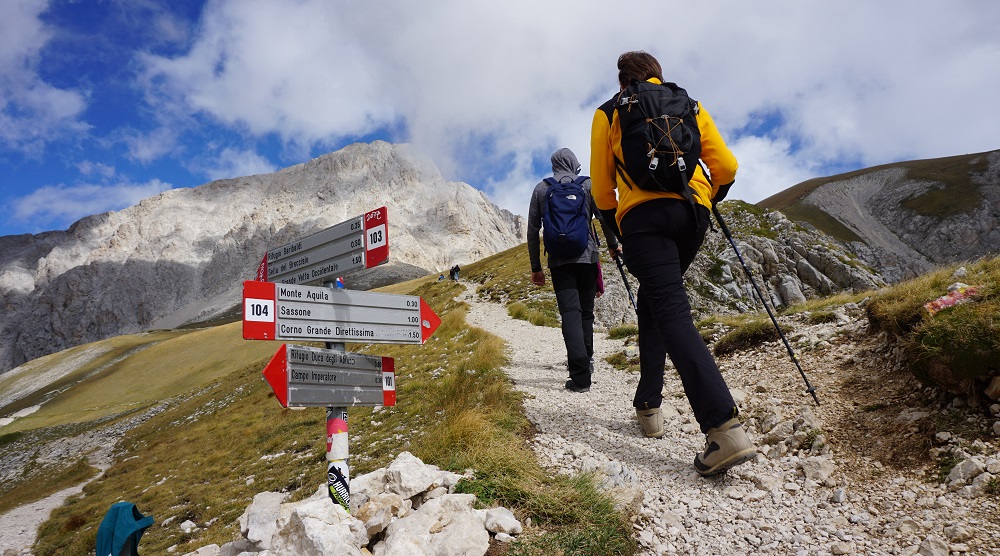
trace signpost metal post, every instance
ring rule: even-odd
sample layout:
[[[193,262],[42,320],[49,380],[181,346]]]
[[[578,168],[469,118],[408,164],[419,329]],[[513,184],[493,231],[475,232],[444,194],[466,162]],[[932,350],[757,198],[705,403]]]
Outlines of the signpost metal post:
[[[326,449],[328,488],[331,499],[349,512],[350,495],[349,478],[348,406],[395,405],[394,361],[390,358],[348,353],[344,342],[423,344],[442,321],[420,297],[338,289],[331,277],[384,263],[388,257],[388,228],[386,207],[381,207],[304,238],[270,250],[261,262],[256,273],[257,280],[244,282],[243,301],[243,338],[251,340],[325,340],[326,350],[284,344],[262,373],[283,407],[326,407],[327,426]],[[323,281],[323,287],[304,285]]]
[[[349,510],[350,493],[349,484],[349,465],[348,406],[394,406],[395,400],[394,362],[393,358],[346,352],[343,343],[328,342],[325,349],[283,344],[265,368],[263,374],[281,405],[290,408],[313,407],[326,407],[327,423],[326,449],[328,492],[332,500]]]
[[[327,486],[329,495],[334,502],[339,504],[350,514],[350,477],[348,461],[349,453],[348,418],[347,406],[326,406],[326,434]],[[334,350],[342,353],[346,353],[346,344],[342,342],[326,342],[327,349]],[[336,282],[328,281],[324,285],[333,291],[337,291]]]
[[[350,477],[348,461],[349,453],[348,420],[347,406],[326,406],[326,436],[327,483],[328,493],[334,502],[340,505],[350,514]],[[346,345],[342,342],[326,342],[327,349],[334,350],[342,353],[346,353]],[[324,285],[333,292],[337,290],[336,283],[328,280]]]
[[[332,500],[350,513],[350,479],[348,461],[349,453],[347,413],[347,407],[342,407],[331,406],[326,408],[327,450],[326,456],[327,462],[327,485],[329,494]]]

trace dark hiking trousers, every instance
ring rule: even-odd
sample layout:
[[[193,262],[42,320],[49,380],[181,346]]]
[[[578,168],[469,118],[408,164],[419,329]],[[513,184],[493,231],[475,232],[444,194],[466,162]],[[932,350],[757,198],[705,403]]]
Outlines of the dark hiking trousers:
[[[593,354],[593,337],[594,309],[597,281],[597,266],[592,263],[575,263],[551,267],[550,272],[560,314],[562,333],[567,353],[569,378],[579,387],[589,387],[591,383],[591,372],[590,361]]]
[[[623,252],[628,269],[639,281],[637,306],[640,360],[640,377],[633,403],[636,408],[653,408],[661,406],[665,360],[669,356],[681,379],[685,393],[703,433],[733,417],[736,405],[713,357],[694,324],[683,281],[683,274],[692,262],[704,239],[708,224],[709,212],[699,205],[696,209],[687,200],[657,199],[633,207],[621,220]],[[699,211],[699,217],[695,219],[695,210]]]

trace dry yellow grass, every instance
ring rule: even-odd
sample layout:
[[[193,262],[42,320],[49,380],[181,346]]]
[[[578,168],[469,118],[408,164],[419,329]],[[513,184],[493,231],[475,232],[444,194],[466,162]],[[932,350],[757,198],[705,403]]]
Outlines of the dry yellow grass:
[[[141,350],[122,360],[108,364],[100,357],[70,377],[77,382],[70,388],[46,401],[37,412],[16,421],[2,431],[6,432],[90,421],[154,404],[188,390],[197,389],[278,349],[278,342],[248,342],[242,339],[242,323],[234,323],[223,326],[190,331],[123,336],[106,341],[121,348]],[[103,364],[107,366],[92,374],[86,374],[87,369]]]

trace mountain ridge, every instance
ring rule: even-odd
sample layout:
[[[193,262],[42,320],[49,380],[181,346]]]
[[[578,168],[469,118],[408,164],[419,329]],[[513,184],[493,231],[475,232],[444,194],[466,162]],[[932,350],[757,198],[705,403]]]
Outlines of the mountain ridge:
[[[378,142],[368,144],[358,143],[277,172],[216,181],[193,188],[174,189],[142,201],[127,209],[85,217],[66,230],[40,234],[0,237],[0,294],[4,311],[0,318],[0,372],[44,354],[88,341],[155,328],[170,328],[223,315],[239,302],[242,280],[252,279],[258,263],[267,250],[382,206],[388,207],[391,263],[351,276],[351,288],[358,289],[432,273],[457,264],[469,263],[524,241],[524,219],[493,205],[483,193],[462,182],[446,182],[433,164],[407,146]],[[472,234],[471,229],[490,232]]]
[[[842,241],[891,283],[914,277],[941,265],[977,259],[996,254],[1000,248],[1000,150],[882,165],[827,177],[808,180],[758,202],[757,206],[782,212],[793,221],[810,225]]]
[[[214,181],[198,187],[170,190],[123,210],[84,217],[67,230],[0,238],[0,373],[36,357],[88,341],[155,328],[171,328],[236,316],[241,280],[250,278],[265,251],[383,205],[389,207],[391,263],[350,275],[349,288],[364,289],[432,273],[477,260],[525,241],[525,219],[493,205],[484,194],[467,184],[445,181],[433,163],[407,146],[378,142],[357,144],[272,173]],[[993,253],[1000,244],[1000,150],[970,155],[887,165],[804,182],[756,204],[780,213],[734,218],[748,229],[737,242],[774,306],[785,306],[813,296],[892,283],[942,264]],[[753,310],[757,305],[749,283],[724,239],[711,232],[689,278],[692,304],[701,313]],[[598,303],[599,317],[606,325],[632,319],[625,290],[613,292]],[[612,264],[605,264],[606,282],[618,281]],[[979,199],[979,203],[956,203],[955,199]]]

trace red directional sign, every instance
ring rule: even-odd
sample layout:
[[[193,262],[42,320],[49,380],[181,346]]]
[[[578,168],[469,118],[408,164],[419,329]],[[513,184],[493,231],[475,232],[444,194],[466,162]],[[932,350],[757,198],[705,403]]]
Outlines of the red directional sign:
[[[304,340],[376,343],[423,344],[440,325],[441,319],[421,297],[414,296],[297,285],[277,284],[271,282],[245,281],[243,293],[243,338],[253,340]]]
[[[256,275],[258,280],[290,284],[318,283],[353,270],[373,267],[388,261],[388,234],[387,207],[381,207],[301,239],[270,250],[261,262]]]
[[[283,407],[368,406],[394,406],[396,401],[394,363],[392,358],[301,346],[283,344],[269,362],[262,374],[274,392],[277,399]]]

